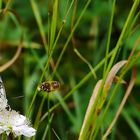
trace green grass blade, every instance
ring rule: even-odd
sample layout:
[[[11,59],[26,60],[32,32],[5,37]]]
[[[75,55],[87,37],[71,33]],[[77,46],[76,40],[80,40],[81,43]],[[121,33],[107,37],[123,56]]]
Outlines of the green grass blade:
[[[102,116],[98,123],[98,125],[94,134],[94,138],[95,138],[104,120],[104,118],[110,106],[113,101],[113,98],[116,92],[119,85],[119,80],[118,82],[115,86],[113,90],[110,98],[106,106]],[[120,76],[120,80],[122,78],[127,71],[131,68],[132,68],[132,67],[136,61],[137,61],[140,56],[140,52],[138,52],[132,59],[127,67],[123,67],[125,68],[123,69],[121,75]]]
[[[2,0],[0,0],[0,11],[2,7]]]
[[[73,97],[75,105],[75,109],[77,120],[78,118],[77,124],[79,128],[79,123],[83,122],[82,121],[82,116],[81,105],[80,98],[80,94],[78,94],[78,90],[77,89],[73,95]],[[74,76],[71,74],[70,77],[70,82],[71,88],[75,87],[76,83]]]
[[[54,129],[52,129],[54,133],[55,137],[56,135],[57,140],[61,140],[57,133],[56,133]]]
[[[65,51],[68,45],[68,44],[70,41],[74,33],[74,32],[79,24],[81,19],[82,19],[83,16],[85,12],[91,1],[92,0],[88,0],[83,9],[80,15],[77,20],[77,21],[74,26],[73,29],[72,29],[70,34],[61,52],[58,59],[54,70],[52,76],[52,78],[55,73],[59,65]]]
[[[107,75],[112,65],[116,55],[117,55],[118,50],[119,50],[123,39],[126,33],[127,29],[129,29],[129,26],[132,19],[138,6],[139,6],[139,0],[135,0],[131,9],[125,23],[119,38],[117,44],[116,43],[114,54],[112,56],[107,69],[106,73]]]
[[[43,25],[41,15],[40,15],[38,7],[35,1],[36,0],[30,0],[31,5],[35,18],[40,32],[42,39],[46,52],[47,52],[47,43],[45,34]]]
[[[70,121],[74,124],[75,124],[75,118],[74,117],[67,106],[63,99],[59,94],[55,94],[60,103],[68,116],[69,116]]]
[[[43,135],[42,140],[47,140],[45,139],[47,134],[49,130],[49,125],[52,121],[54,115],[52,114],[49,119],[49,124],[46,125],[46,128]]]
[[[54,6],[53,9],[53,13],[51,25],[51,30],[50,43],[50,48],[52,48],[54,41],[56,29],[57,21],[58,5],[58,0],[55,0]]]
[[[140,130],[138,126],[136,124],[131,117],[124,108],[122,112],[123,113],[121,113],[124,118],[127,122],[134,133],[139,140],[140,138]]]
[[[114,0],[112,6],[111,19],[110,20],[109,29],[107,43],[106,52],[105,61],[104,68],[103,77],[104,75],[107,67],[107,63],[108,59],[107,60],[108,57],[107,56],[109,52],[109,49],[111,37],[112,27],[114,14],[115,10],[115,6],[116,0]]]

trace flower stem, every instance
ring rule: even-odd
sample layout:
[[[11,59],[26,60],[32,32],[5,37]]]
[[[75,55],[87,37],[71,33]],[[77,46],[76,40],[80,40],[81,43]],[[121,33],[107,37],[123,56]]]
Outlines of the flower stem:
[[[7,140],[7,136],[4,132],[2,135],[2,139],[0,140]]]

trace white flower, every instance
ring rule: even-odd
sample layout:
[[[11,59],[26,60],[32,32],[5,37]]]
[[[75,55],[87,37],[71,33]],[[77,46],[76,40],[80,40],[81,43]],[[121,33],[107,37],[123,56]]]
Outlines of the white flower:
[[[0,134],[4,133],[5,132],[8,136],[11,133],[15,135],[13,136],[18,136],[23,135],[29,137],[34,136],[36,132],[36,130],[34,128],[30,127],[29,121],[28,121],[26,117],[20,114],[14,110],[11,109],[7,102],[5,90],[1,77],[0,78]]]
[[[20,114],[14,110],[2,110],[4,111],[0,111],[0,134],[6,132],[7,135],[9,135],[9,133],[13,133],[16,136],[24,135],[25,136],[30,137],[35,135],[36,131],[35,129],[29,126],[29,122],[26,117]]]

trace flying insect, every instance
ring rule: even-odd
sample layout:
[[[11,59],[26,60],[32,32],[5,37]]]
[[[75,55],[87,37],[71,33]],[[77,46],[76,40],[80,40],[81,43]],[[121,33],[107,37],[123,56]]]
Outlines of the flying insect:
[[[41,83],[38,88],[38,91],[45,91],[50,92],[58,90],[60,87],[60,83],[57,81],[48,81]]]

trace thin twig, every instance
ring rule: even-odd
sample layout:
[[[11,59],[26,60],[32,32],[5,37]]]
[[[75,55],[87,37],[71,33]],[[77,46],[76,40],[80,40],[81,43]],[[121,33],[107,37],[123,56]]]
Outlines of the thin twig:
[[[10,60],[6,63],[1,66],[0,67],[0,72],[4,71],[10,67],[18,58],[21,52],[23,44],[22,45],[23,40],[23,36],[22,34],[21,39],[19,45],[15,54],[11,60]]]

